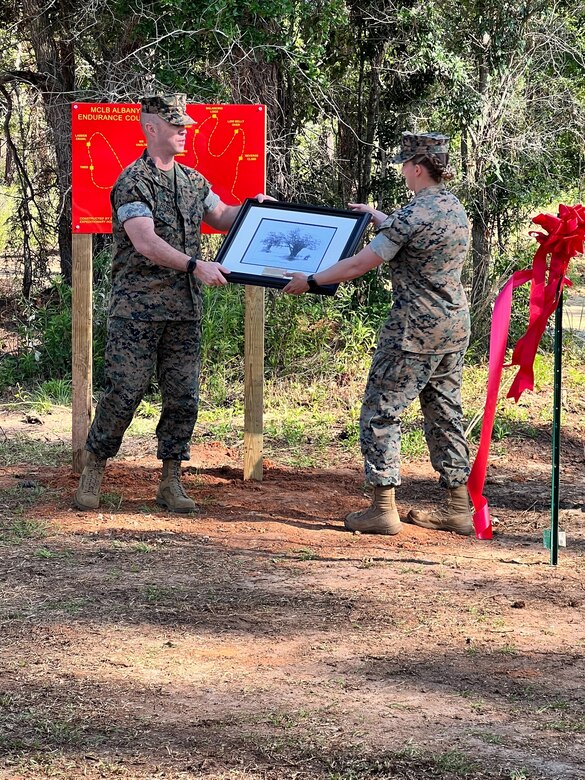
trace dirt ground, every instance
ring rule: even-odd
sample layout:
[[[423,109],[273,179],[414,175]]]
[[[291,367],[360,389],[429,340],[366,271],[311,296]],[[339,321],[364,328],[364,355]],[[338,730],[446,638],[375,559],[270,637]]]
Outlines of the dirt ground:
[[[2,437],[30,435],[55,448],[55,466],[13,464],[0,468],[1,541],[0,778],[31,780],[38,778],[191,778],[360,780],[364,778],[487,778],[576,780],[585,778],[585,610],[584,531],[585,439],[582,426],[564,425],[560,527],[568,534],[557,568],[550,566],[541,531],[550,524],[550,437],[546,431],[535,441],[515,441],[491,460],[487,493],[496,523],[494,541],[483,542],[405,525],[398,537],[361,536],[343,531],[342,516],[366,504],[357,454],[351,464],[329,469],[294,469],[267,461],[262,483],[242,481],[241,455],[217,442],[195,445],[185,473],[185,486],[201,507],[197,516],[180,517],[161,510],[153,503],[160,473],[151,442],[127,443],[123,456],[108,464],[101,511],[83,513],[71,508],[76,480],[44,418],[39,424],[12,412],[0,418]],[[434,475],[426,460],[405,465],[398,497],[401,515],[413,506],[428,507],[441,498]]]

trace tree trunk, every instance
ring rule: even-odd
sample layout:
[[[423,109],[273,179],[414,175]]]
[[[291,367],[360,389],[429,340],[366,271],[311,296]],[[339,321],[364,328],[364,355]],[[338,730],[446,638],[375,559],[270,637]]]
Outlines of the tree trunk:
[[[485,206],[484,197],[481,198],[480,207],[472,217],[471,238],[472,278],[471,295],[472,341],[485,342],[489,333],[490,307],[489,293],[490,287],[491,246],[489,224],[489,215]]]
[[[60,23],[64,38],[57,40],[53,25],[45,12],[39,11],[38,4],[32,0],[23,0],[23,14],[28,25],[38,73],[44,76],[46,86],[41,88],[47,123],[51,134],[56,158],[59,195],[58,225],[57,226],[61,273],[67,283],[71,283],[72,254],[71,245],[71,129],[70,104],[74,98],[75,60],[73,32],[66,30],[67,14],[64,9]]]
[[[267,180],[270,191],[277,199],[288,200],[291,196],[291,151],[293,139],[293,131],[294,91],[280,62],[276,60],[269,62],[256,60],[252,55],[239,49],[234,52],[233,72],[229,75],[233,102],[248,102],[265,104],[267,111]]]

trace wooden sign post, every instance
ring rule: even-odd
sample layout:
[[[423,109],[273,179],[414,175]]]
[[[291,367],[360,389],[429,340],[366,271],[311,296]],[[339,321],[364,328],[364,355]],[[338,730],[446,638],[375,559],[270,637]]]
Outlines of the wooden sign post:
[[[243,476],[245,480],[261,481],[263,476],[263,389],[264,367],[264,287],[246,286],[245,291],[245,353],[244,357],[245,379],[244,395],[245,401],[244,430],[244,449]]]
[[[73,471],[79,473],[83,470],[84,450],[92,415],[92,234],[73,234],[72,239],[72,431]]]

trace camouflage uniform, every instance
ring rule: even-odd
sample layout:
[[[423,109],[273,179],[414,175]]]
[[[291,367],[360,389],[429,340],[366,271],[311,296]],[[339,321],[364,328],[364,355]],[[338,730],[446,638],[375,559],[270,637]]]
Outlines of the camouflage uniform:
[[[112,288],[105,359],[106,388],[97,408],[86,447],[99,458],[106,459],[117,454],[123,436],[147,388],[155,367],[162,397],[162,413],[157,429],[158,446],[157,457],[161,459],[188,460],[192,432],[197,418],[200,357],[202,299],[200,283],[193,275],[156,265],[135,250],[124,228],[124,222],[133,217],[153,218],[155,233],[176,249],[196,258],[200,256],[200,225],[205,213],[214,209],[219,201],[202,174],[175,162],[175,184],[158,168],[145,150],[142,156],[121,173],[112,190],[113,238]],[[186,113],[184,96],[154,97],[142,100],[142,113],[155,113],[174,124],[193,124]]]
[[[396,486],[400,484],[400,415],[419,396],[424,419],[424,431],[433,467],[439,472],[441,485],[448,488],[466,484],[469,472],[469,457],[463,429],[461,405],[461,389],[463,358],[468,344],[470,326],[468,306],[460,277],[468,246],[468,224],[465,211],[455,196],[441,184],[420,190],[407,205],[396,211],[383,222],[369,247],[390,265],[393,293],[393,306],[380,334],[368,379],[360,419],[360,437],[367,482],[380,486]]]

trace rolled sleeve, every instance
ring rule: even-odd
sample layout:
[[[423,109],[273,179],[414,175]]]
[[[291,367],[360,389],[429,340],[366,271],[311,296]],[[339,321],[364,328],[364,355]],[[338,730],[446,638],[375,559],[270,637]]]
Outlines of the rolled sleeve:
[[[205,199],[203,204],[205,213],[212,211],[217,207],[220,202],[219,196],[209,187],[209,191]]]
[[[403,210],[399,210],[387,218],[380,226],[377,231],[377,234],[369,245],[369,248],[385,261],[392,260],[409,240],[411,235],[411,228]]]
[[[394,258],[398,253],[402,247],[402,245],[389,240],[384,234],[377,234],[368,246],[373,251],[384,261],[388,261]]]
[[[129,219],[137,217],[147,217],[153,219],[153,214],[151,208],[143,202],[139,201],[135,201],[128,203],[126,203],[117,208],[117,216],[120,224],[122,224]]]

